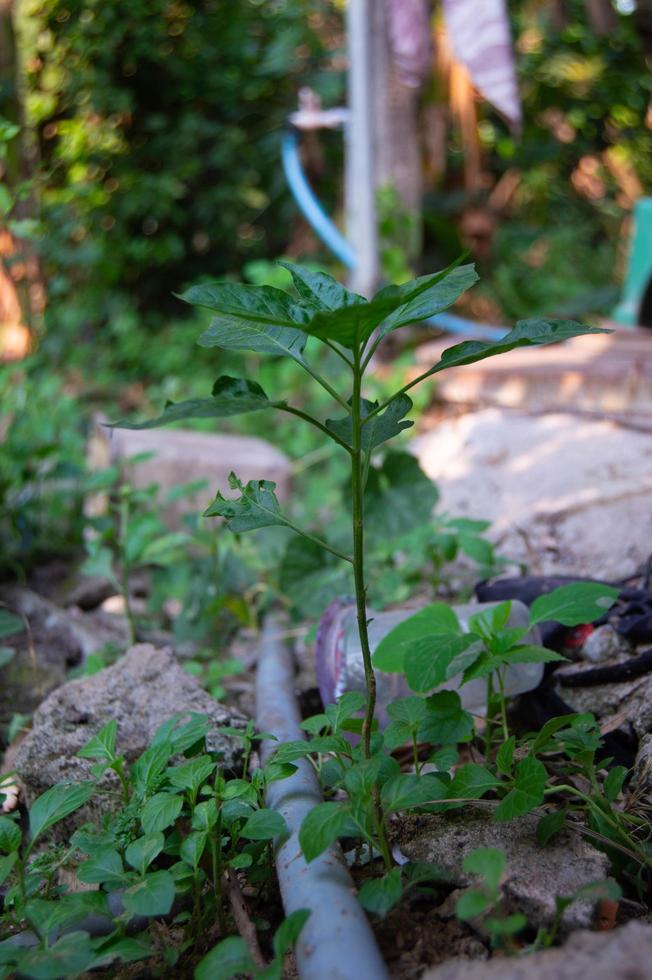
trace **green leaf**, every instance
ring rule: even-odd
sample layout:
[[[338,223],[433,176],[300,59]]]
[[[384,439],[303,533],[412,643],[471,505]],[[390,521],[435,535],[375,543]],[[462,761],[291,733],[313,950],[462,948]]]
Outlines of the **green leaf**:
[[[270,840],[282,834],[286,833],[287,827],[285,820],[281,814],[275,810],[263,809],[254,812],[246,821],[241,830],[241,836],[251,840]]]
[[[8,877],[17,861],[19,856],[16,850],[0,859],[0,885],[2,885]]]
[[[240,975],[255,975],[256,969],[245,941],[240,937],[233,936],[223,940],[208,953],[199,963],[195,970],[194,980],[227,980]]]
[[[118,852],[112,847],[99,848],[87,861],[81,863],[77,872],[80,881],[89,884],[104,884],[114,888],[124,883],[126,875],[122,860]]]
[[[180,858],[193,868],[197,869],[202,856],[205,849],[208,838],[208,834],[203,831],[195,831],[183,839],[180,849]]]
[[[481,915],[493,906],[497,900],[497,896],[493,895],[481,888],[468,888],[460,897],[456,902],[455,911],[458,918],[463,921],[471,920]]]
[[[322,339],[329,339],[352,349],[359,343],[368,339],[376,328],[381,326],[381,335],[398,328],[436,314],[449,306],[478,279],[471,265],[460,268],[451,267],[440,272],[424,276],[403,285],[386,287],[376,294],[370,302],[353,304],[343,308],[317,313],[305,329],[309,333]]]
[[[529,922],[523,913],[514,913],[510,915],[498,917],[490,917],[486,919],[483,924],[484,928],[488,931],[493,940],[505,936],[512,936],[523,930]]]
[[[541,646],[530,644],[518,645],[509,650],[503,657],[504,661],[509,664],[524,663],[541,663],[563,661],[567,661],[566,657],[547,648]]]
[[[149,917],[168,914],[172,907],[175,891],[174,880],[169,871],[163,870],[146,875],[123,892],[123,900],[126,913],[130,916],[139,915]]]
[[[296,943],[306,923],[310,917],[311,913],[310,909],[297,909],[286,918],[275,932],[273,940],[273,947],[276,957],[282,960],[283,958]]]
[[[515,736],[510,736],[500,747],[496,756],[496,763],[498,771],[507,776],[511,773],[514,754],[516,746],[516,740]]]
[[[159,832],[153,832],[145,835],[131,842],[126,849],[125,854],[126,861],[143,876],[149,866],[162,851],[165,843],[165,839],[163,833]]]
[[[304,618],[319,617],[333,599],[353,593],[353,580],[351,568],[315,542],[299,536],[293,536],[288,543],[281,562],[279,573],[279,583],[282,593],[292,602],[293,608],[299,611]]]
[[[21,843],[22,837],[20,826],[15,821],[8,817],[0,815],[0,851],[4,853],[10,853],[19,849]]]
[[[385,812],[396,812],[416,807],[446,798],[450,795],[448,784],[442,779],[433,774],[421,776],[415,774],[401,773],[388,780],[383,786],[381,792],[381,799]]]
[[[25,631],[25,625],[22,619],[6,610],[0,608],[0,639]]]
[[[109,966],[116,960],[125,963],[135,962],[153,955],[153,951],[146,933],[142,933],[137,937],[123,937],[117,936],[111,937],[96,948],[96,958],[92,964],[91,969],[95,970]]]
[[[82,782],[74,784],[58,784],[43,793],[31,806],[29,812],[29,823],[32,842],[61,820],[68,816],[87,802],[96,790],[95,782]]]
[[[216,764],[209,756],[203,755],[194,757],[186,762],[171,768],[167,772],[168,779],[172,786],[195,793],[200,787],[211,775],[215,769]]]
[[[338,733],[344,724],[365,708],[366,702],[366,698],[361,692],[355,691],[350,691],[342,695],[335,704],[326,705],[325,712],[331,727],[334,734]]]
[[[204,831],[211,831],[216,824],[218,817],[216,800],[212,798],[200,803],[194,808],[192,816],[192,825],[193,829]]]
[[[373,788],[377,784],[383,762],[382,756],[377,755],[367,759],[363,759],[347,769],[344,778],[344,786],[351,797],[363,800],[370,798]]]
[[[468,763],[458,768],[448,790],[448,797],[455,799],[479,799],[488,791],[500,786],[500,780],[484,767],[474,763]]]
[[[523,815],[541,804],[544,799],[544,792],[547,781],[547,774],[544,764],[531,755],[517,763],[514,786],[500,803],[493,814],[493,819],[498,822],[511,820]]]
[[[250,481],[245,485],[231,472],[229,479],[231,488],[240,491],[241,496],[237,499],[227,499],[219,492],[210,507],[204,512],[204,516],[219,516],[225,518],[228,528],[236,533],[269,526],[292,526],[289,520],[281,512],[279,504],[274,492],[276,484],[268,480]]]
[[[85,971],[93,961],[96,955],[87,932],[73,932],[63,936],[52,945],[45,947],[39,946],[21,953],[20,962],[20,973],[36,980],[58,980],[62,977],[75,976]]]
[[[0,669],[1,669],[8,665],[15,656],[16,652],[13,648],[9,647],[0,647]]]
[[[387,453],[381,467],[370,466],[365,493],[365,512],[367,536],[371,542],[379,540],[386,541],[428,523],[431,519],[433,509],[439,497],[437,487],[424,473],[415,457],[408,453],[391,451]]]
[[[541,818],[537,825],[536,832],[536,836],[538,843],[544,846],[556,835],[562,830],[565,824],[567,813],[567,809],[561,809],[552,811]]]
[[[385,917],[400,900],[403,892],[403,887],[401,879],[401,869],[397,866],[380,878],[366,881],[358,892],[358,899],[363,908],[367,911],[373,913],[381,918]]]
[[[198,342],[201,347],[217,347],[230,350],[249,350],[258,353],[288,356],[299,362],[303,363],[303,352],[307,338],[301,327],[311,318],[315,309],[294,300],[284,291],[268,286],[256,286],[227,282],[193,287],[180,297],[187,302],[210,309],[219,315],[213,318],[209,327],[200,337]]]
[[[427,714],[419,729],[418,740],[432,744],[448,745],[469,740],[474,731],[474,719],[462,706],[460,696],[455,691],[442,691],[434,694],[426,699]]]
[[[425,607],[396,626],[380,641],[373,655],[373,662],[375,667],[385,672],[404,672],[406,647],[416,640],[427,638],[435,634],[446,634],[459,635],[461,631],[459,622],[451,607],[443,603],[435,603]]]
[[[202,418],[223,418],[274,407],[258,383],[244,379],[222,376],[214,383],[211,398],[194,399],[178,403],[167,402],[161,415],[154,419],[141,422],[132,422],[121,420],[111,424],[111,428],[117,428],[137,430],[153,428],[180,421]]]
[[[540,346],[563,341],[580,335],[607,333],[612,332],[602,328],[590,327],[569,320],[533,318],[519,321],[501,340],[490,342],[471,340],[453,346],[444,351],[439,362],[432,370],[432,374],[438,373],[448,368],[471,364],[486,358],[498,355],[523,346]]]
[[[488,888],[494,891],[498,888],[506,866],[506,856],[501,850],[491,847],[480,847],[467,854],[463,862],[463,870],[468,873],[482,875]]]
[[[616,766],[610,770],[604,781],[604,792],[608,801],[612,803],[616,800],[621,791],[628,772],[627,768],[623,766]]]
[[[154,794],[145,804],[140,815],[142,827],[146,834],[150,834],[164,830],[175,823],[180,814],[183,807],[183,800],[181,796],[166,792]]]
[[[109,763],[115,759],[115,755],[117,728],[117,721],[112,719],[76,753],[81,758],[87,758],[91,759],[96,758],[105,760]]]
[[[140,794],[145,795],[153,789],[173,753],[173,747],[171,742],[159,742],[151,745],[134,763],[131,770],[131,777],[135,790]]]
[[[402,431],[413,426],[413,422],[403,418],[412,409],[412,401],[406,394],[400,394],[390,401],[386,408],[381,412],[373,416],[362,428],[361,447],[365,453],[370,453],[373,449],[397,435]],[[348,414],[345,418],[334,420],[326,419],[326,427],[349,446],[352,446],[352,418]],[[363,419],[367,417],[373,409],[378,408],[378,402],[373,403],[363,398],[361,409],[361,415]]]
[[[580,582],[562,586],[549,593],[534,600],[530,609],[530,621],[531,625],[546,621],[554,621],[566,626],[575,626],[592,622],[604,615],[618,598],[619,590],[602,584],[589,582]]]
[[[302,823],[299,834],[299,842],[306,861],[309,862],[316,858],[340,837],[345,835],[351,829],[351,821],[349,809],[344,803],[326,802],[315,806],[308,814]]]
[[[447,679],[449,667],[453,660],[476,643],[478,638],[473,634],[459,635],[443,633],[419,639],[405,645],[404,663],[406,679],[411,689],[419,693],[431,691]]]
[[[426,701],[422,698],[414,696],[412,697],[398,698],[390,702],[387,707],[387,714],[394,720],[402,723],[411,728],[418,730],[419,725],[426,717],[428,713],[428,707]]]
[[[277,263],[290,272],[295,287],[302,301],[309,304],[316,310],[335,310],[358,304],[367,304],[365,298],[348,290],[335,279],[329,275],[284,260]]]

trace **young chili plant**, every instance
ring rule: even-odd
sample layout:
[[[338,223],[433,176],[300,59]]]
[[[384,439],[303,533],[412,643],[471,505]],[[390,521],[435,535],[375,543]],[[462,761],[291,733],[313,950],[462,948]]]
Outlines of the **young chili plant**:
[[[327,529],[316,532],[299,526],[281,510],[272,481],[250,481],[245,485],[233,474],[230,483],[238,497],[227,500],[220,492],[205,514],[222,517],[234,533],[270,526],[283,526],[352,567],[359,634],[367,692],[361,735],[361,756],[368,761],[372,754],[372,735],[376,698],[376,683],[367,628],[367,580],[365,570],[365,492],[374,479],[372,460],[380,446],[414,424],[407,417],[413,407],[408,391],[446,369],[462,366],[521,347],[545,345],[581,335],[606,331],[567,320],[530,319],[521,321],[500,340],[489,342],[469,340],[446,349],[438,362],[379,403],[364,398],[364,381],[377,348],[391,332],[426,319],[448,308],[478,280],[473,266],[457,262],[448,268],[401,285],[384,287],[370,301],[349,291],[333,278],[290,263],[282,263],[292,276],[295,295],[273,287],[227,282],[194,286],[181,298],[215,313],[210,326],[199,338],[200,346],[292,358],[331,399],[338,413],[334,418],[320,419],[288,403],[281,393],[271,399],[255,380],[224,376],[217,378],[210,397],[167,405],[159,418],[137,423],[123,421],[115,424],[128,428],[147,428],[195,418],[224,418],[242,413],[277,410],[316,428],[349,456],[348,504],[350,531],[347,543],[330,541]],[[339,389],[319,370],[314,355],[321,345],[331,350],[346,365],[348,382],[345,390]],[[372,787],[377,823],[382,826],[384,819],[379,787],[374,777]]]

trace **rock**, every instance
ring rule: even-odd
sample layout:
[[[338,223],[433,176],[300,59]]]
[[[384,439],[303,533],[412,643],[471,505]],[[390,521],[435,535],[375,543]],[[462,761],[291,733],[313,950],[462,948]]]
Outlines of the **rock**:
[[[633,573],[647,559],[652,535],[652,508],[648,505],[652,483],[652,434],[628,430],[610,422],[589,420],[558,413],[534,417],[493,408],[471,413],[441,423],[436,429],[412,441],[412,447],[426,473],[439,484],[442,511],[492,521],[490,535],[501,553],[528,564],[533,574],[575,574],[611,580]]]
[[[587,976],[594,980],[649,980],[652,957],[652,924],[633,921],[622,927],[608,932],[580,931],[571,936],[563,947],[520,957],[498,957],[489,962],[470,962],[465,959],[453,959],[423,973],[420,980],[575,980]]]
[[[476,848],[488,846],[503,850],[507,859],[507,867],[502,887],[503,903],[508,914],[522,912],[532,927],[551,926],[555,916],[555,896],[571,896],[583,885],[607,877],[609,864],[608,859],[580,838],[568,832],[562,832],[545,847],[538,844],[535,832],[539,817],[533,814],[528,814],[514,821],[503,823],[492,822],[489,813],[477,807],[470,807],[462,811],[453,811],[446,815],[410,818],[406,821],[398,844],[402,853],[411,861],[435,863],[448,875],[455,887],[466,887],[478,880],[461,869],[466,855]],[[563,926],[565,930],[591,925],[593,910],[588,902],[572,903],[564,915]]]
[[[205,488],[166,506],[163,515],[169,526],[178,526],[183,514],[203,511],[214,498],[218,490],[228,497],[235,494],[229,487],[228,477],[233,470],[242,481],[264,479],[276,482],[278,499],[286,500],[290,492],[291,464],[286,455],[263,439],[242,436],[206,433],[180,429],[142,430],[110,429],[110,454],[113,462],[125,462],[131,457],[143,453],[154,453],[152,457],[129,467],[129,483],[138,488],[144,488],[157,483],[163,493],[186,483],[206,481]]]
[[[561,680],[566,674],[577,673],[595,669],[591,663],[560,667],[554,674],[555,690],[567,705],[575,712],[590,712],[601,722],[608,721],[611,728],[619,727],[623,724],[629,723],[639,738],[652,731],[652,674],[646,674],[633,679],[583,687],[566,686],[561,684]],[[630,658],[626,655],[619,655],[600,665],[603,666],[621,663]]]
[[[598,627],[589,634],[581,649],[581,657],[593,663],[599,663],[615,656],[632,653],[631,645],[615,631],[611,625],[606,624]]]
[[[637,754],[634,763],[631,784],[631,792],[633,797],[642,797],[652,803],[652,734],[646,734],[640,741]]]
[[[54,784],[64,781],[74,782],[89,778],[92,762],[76,757],[78,750],[110,720],[117,719],[117,748],[130,763],[144,751],[160,725],[177,713],[199,713],[208,715],[216,726],[245,727],[245,716],[213,700],[177,662],[169,649],[157,649],[147,643],[133,646],[116,664],[90,676],[70,681],[51,694],[35,712],[32,730],[19,746],[15,759],[15,767],[23,784],[28,805],[39,795]],[[90,819],[95,819],[110,807],[110,800],[102,793],[56,828],[58,837]],[[241,755],[241,742],[236,738],[213,731],[209,736],[212,751],[222,752],[224,769],[236,767]]]

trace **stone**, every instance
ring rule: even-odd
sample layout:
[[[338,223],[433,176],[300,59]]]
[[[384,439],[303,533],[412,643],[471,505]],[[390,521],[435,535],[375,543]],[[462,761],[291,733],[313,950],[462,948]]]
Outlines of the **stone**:
[[[595,421],[561,413],[537,416],[491,408],[443,421],[436,429],[413,440],[412,449],[427,474],[439,484],[441,509],[454,515],[491,520],[490,538],[503,556],[527,564],[532,574],[574,574],[615,581],[633,573],[647,560],[652,533],[652,508],[648,505],[652,484],[652,433],[629,430],[607,421]]]
[[[608,722],[612,728],[624,723],[629,723],[639,738],[652,731],[652,674],[647,674],[628,680],[580,687],[566,686],[560,683],[565,674],[573,674],[595,669],[592,663],[582,663],[560,668],[554,674],[555,690],[572,711],[581,713],[590,712],[601,722]],[[624,662],[630,658],[626,655],[619,654],[600,665],[607,666]]]
[[[184,514],[204,511],[219,490],[227,497],[238,495],[229,488],[229,475],[233,470],[243,482],[263,479],[275,482],[277,495],[281,501],[288,500],[291,476],[291,462],[285,454],[263,439],[239,435],[206,433],[188,430],[163,428],[146,430],[107,429],[111,462],[122,464],[140,453],[153,453],[152,457],[129,466],[129,483],[137,488],[144,488],[157,483],[163,494],[183,484],[205,481],[204,488],[166,505],[161,513],[167,524],[172,527],[178,527]]]
[[[68,682],[49,695],[34,714],[32,729],[19,746],[13,763],[23,785],[28,805],[45,790],[59,782],[75,782],[89,778],[92,761],[78,758],[76,752],[111,719],[117,720],[117,747],[129,763],[135,760],[147,747],[159,726],[178,712],[207,714],[215,726],[245,727],[247,721],[243,715],[213,700],[179,664],[169,649],[158,649],[147,643],[133,647],[113,665],[90,676]],[[110,797],[100,794],[56,828],[59,838],[90,819],[96,819],[111,806]],[[209,735],[211,750],[221,752],[225,770],[232,770],[238,765],[243,744],[235,737],[212,731]]]
[[[632,654],[632,649],[629,643],[615,631],[611,624],[603,624],[590,633],[584,643],[580,652],[582,658],[593,663],[599,663],[620,654]]]
[[[493,822],[487,810],[472,806],[443,815],[412,817],[405,821],[398,842],[401,853],[411,861],[433,863],[449,876],[454,887],[468,887],[478,879],[464,872],[462,866],[465,856],[478,847],[497,847],[506,854],[507,866],[502,886],[503,903],[507,914],[522,912],[532,927],[550,926],[555,919],[555,896],[570,896],[585,884],[607,877],[609,864],[606,857],[576,835],[564,830],[544,847],[536,841],[536,828],[539,818],[536,814],[528,814],[516,820],[503,823]],[[592,923],[593,909],[589,902],[575,902],[566,910],[562,925],[564,930],[586,927]]]
[[[633,798],[642,798],[648,802],[652,802],[652,734],[646,734],[640,741],[633,768],[630,791]]]
[[[633,921],[617,929],[605,932],[594,932],[583,930],[574,933],[562,947],[519,957],[497,957],[489,962],[470,962],[466,959],[453,959],[423,973],[420,980],[575,980],[587,976],[594,980],[649,980],[652,957],[652,925],[639,921]]]

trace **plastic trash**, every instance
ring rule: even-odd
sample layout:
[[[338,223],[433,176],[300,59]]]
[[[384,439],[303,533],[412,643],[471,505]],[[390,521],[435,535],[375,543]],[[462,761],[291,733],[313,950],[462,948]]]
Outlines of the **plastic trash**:
[[[316,644],[316,670],[321,697],[324,704],[333,703],[347,691],[366,691],[362,654],[359,640],[355,605],[349,598],[332,602],[324,613],[319,625]],[[376,670],[377,688],[377,712],[380,724],[387,723],[386,705],[396,698],[414,695],[403,675]],[[532,690],[538,686],[543,676],[544,665],[540,663],[513,664],[505,672],[505,694],[512,696]],[[465,710],[484,716],[486,705],[486,682],[483,678],[461,685],[461,675],[449,680],[433,690],[457,690]],[[422,606],[377,613],[369,610],[369,637],[372,654],[382,639],[398,624],[418,612]],[[453,607],[463,629],[467,629],[469,617],[498,604],[474,602]],[[521,601],[514,600],[507,625],[511,627],[526,626],[529,620],[529,610]],[[529,632],[523,642],[541,646],[540,630],[535,626]]]

